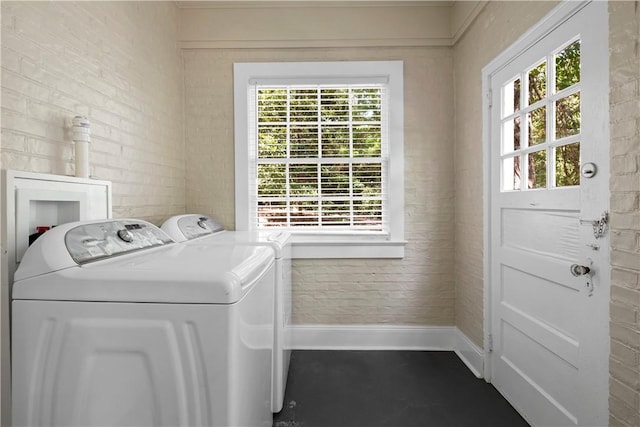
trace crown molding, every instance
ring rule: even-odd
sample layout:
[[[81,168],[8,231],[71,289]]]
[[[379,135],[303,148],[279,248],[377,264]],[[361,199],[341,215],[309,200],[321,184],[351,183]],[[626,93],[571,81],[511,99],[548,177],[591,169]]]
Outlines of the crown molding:
[[[454,2],[450,1],[426,0],[422,1],[418,0],[411,1],[401,0],[351,0],[347,1],[333,0],[311,0],[307,1],[293,0],[280,0],[276,1],[270,0],[237,0],[233,1],[227,0],[179,1],[174,2],[178,8],[183,9],[239,8],[304,8],[308,7],[313,8],[325,7],[329,8],[344,7],[369,7],[373,6],[378,7],[451,7]]]
[[[472,8],[469,12],[463,19],[458,27],[454,28],[455,24],[452,22],[451,28],[452,34],[451,41],[451,45],[455,45],[458,41],[465,33],[489,2],[490,1],[476,1]]]
[[[290,1],[254,0],[212,0],[208,1],[176,1],[183,20],[180,47],[184,49],[284,48],[345,47],[453,47],[465,33],[489,2],[485,1],[422,1],[386,0],[382,1],[362,0],[337,1],[331,0]],[[379,25],[385,25],[384,16],[388,16],[395,27],[386,27],[384,35],[379,32],[356,26],[353,32],[351,27],[330,28],[331,12],[326,9],[343,8],[346,15],[342,15],[343,21],[362,15],[358,8],[368,8],[367,15],[373,17]],[[315,21],[303,32],[306,37],[300,37],[299,19],[307,19],[315,17]],[[254,25],[249,23],[264,16],[267,22],[273,22],[276,26]],[[288,26],[292,29],[290,33],[285,33]],[[401,26],[404,19],[407,25]]]
[[[270,48],[272,49],[283,48],[345,48],[360,47],[364,48],[369,47],[451,47],[451,38],[416,38],[408,39],[346,39],[324,40],[212,40],[190,41],[183,41],[178,44],[181,49],[262,49]]]

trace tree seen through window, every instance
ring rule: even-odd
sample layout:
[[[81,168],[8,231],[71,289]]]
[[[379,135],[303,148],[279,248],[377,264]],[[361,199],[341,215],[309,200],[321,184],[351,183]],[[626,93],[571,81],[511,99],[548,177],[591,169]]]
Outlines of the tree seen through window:
[[[513,151],[540,146],[540,150],[530,150],[521,163],[519,155],[511,161],[513,169],[513,184],[507,188],[520,189],[521,173],[521,164],[527,167],[527,189],[549,188],[548,166],[551,161],[554,166],[553,175],[555,187],[580,185],[580,142],[575,140],[580,133],[580,92],[575,85],[580,82],[580,42],[578,39],[549,58],[554,62],[550,64],[545,60],[534,66],[525,74],[526,86],[520,84],[521,78],[516,79],[508,86],[513,92],[513,115],[512,134],[505,143]],[[521,108],[521,99],[526,103],[522,108],[528,109],[527,114],[518,114]],[[550,71],[553,78],[551,84],[548,78]],[[552,135],[548,134],[548,129],[553,129]],[[554,143],[550,149],[548,143]],[[520,140],[525,137],[525,141]]]
[[[258,168],[257,172],[258,219],[260,227],[272,226],[382,230],[384,164],[383,157],[383,91],[381,86],[301,87],[264,87],[257,89]]]

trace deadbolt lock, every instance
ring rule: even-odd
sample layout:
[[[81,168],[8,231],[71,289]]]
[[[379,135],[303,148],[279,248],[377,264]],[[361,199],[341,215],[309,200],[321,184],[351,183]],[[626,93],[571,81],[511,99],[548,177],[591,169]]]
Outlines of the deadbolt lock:
[[[597,172],[597,167],[594,163],[590,162],[583,164],[580,170],[581,174],[584,178],[591,178],[595,176]]]

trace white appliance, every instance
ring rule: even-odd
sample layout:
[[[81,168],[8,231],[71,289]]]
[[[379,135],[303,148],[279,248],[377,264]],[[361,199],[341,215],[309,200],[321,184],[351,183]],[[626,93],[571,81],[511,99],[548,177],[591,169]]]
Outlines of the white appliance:
[[[0,386],[1,425],[10,425],[11,394],[10,385],[10,312],[11,290],[14,274],[31,241],[46,230],[63,223],[76,221],[111,218],[112,202],[111,183],[107,181],[12,170],[2,170],[0,213],[0,256],[1,260],[0,277],[0,376],[3,380]]]
[[[201,245],[178,245],[154,225],[139,220],[80,221],[59,226],[42,235],[27,251],[15,276],[13,295],[12,354],[13,426],[272,426],[270,406],[273,322],[274,258],[271,248],[241,246],[212,248]]]
[[[291,293],[291,252],[290,233],[285,231],[261,231],[257,232],[239,231],[227,231],[214,219],[205,215],[188,214],[171,217],[160,227],[177,242],[203,243],[214,246],[231,244],[235,245],[266,246],[272,247],[275,252],[276,278],[275,304],[274,308],[275,314],[273,369],[272,412],[278,412],[282,409],[283,405],[291,352],[290,347],[290,334],[292,300]]]

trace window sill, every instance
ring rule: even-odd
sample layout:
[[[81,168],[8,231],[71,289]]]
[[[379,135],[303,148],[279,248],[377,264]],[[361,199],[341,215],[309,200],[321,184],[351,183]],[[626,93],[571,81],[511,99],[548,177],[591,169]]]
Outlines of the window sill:
[[[297,259],[335,259],[358,258],[368,259],[385,258],[396,259],[404,257],[404,249],[407,241],[392,241],[371,237],[366,238],[360,237],[344,236],[340,237],[334,236],[317,236],[295,235],[292,236],[292,258]]]

